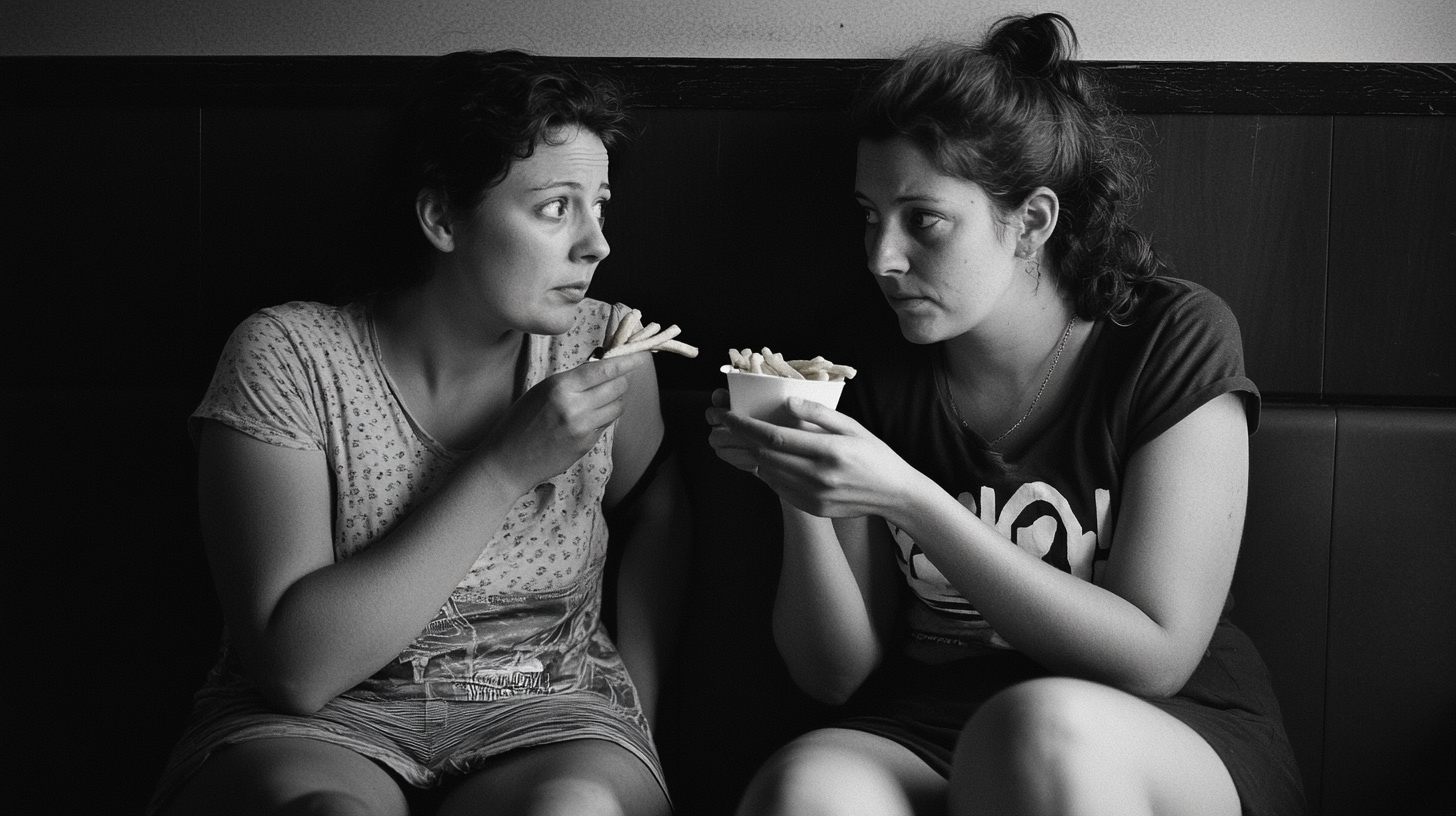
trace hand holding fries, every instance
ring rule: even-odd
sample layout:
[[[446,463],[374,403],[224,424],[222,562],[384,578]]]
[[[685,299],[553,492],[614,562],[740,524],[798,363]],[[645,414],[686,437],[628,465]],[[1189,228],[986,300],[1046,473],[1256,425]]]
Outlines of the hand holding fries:
[[[781,354],[764,347],[759,353],[746,349],[729,349],[729,355],[733,368],[748,373],[785,377],[789,379],[799,379],[823,381],[841,381],[853,378],[857,372],[853,367],[835,364],[819,355],[811,360],[785,360]]]
[[[656,322],[642,324],[640,311],[632,308],[625,316],[603,346],[593,352],[592,359],[604,359],[640,351],[669,351],[691,359],[698,355],[698,348],[673,339],[682,331],[675,323],[664,329]]]

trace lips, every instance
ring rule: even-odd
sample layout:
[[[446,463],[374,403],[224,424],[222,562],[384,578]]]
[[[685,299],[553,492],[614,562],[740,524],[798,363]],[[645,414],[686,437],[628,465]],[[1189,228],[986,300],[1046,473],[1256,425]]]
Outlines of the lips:
[[[892,304],[907,304],[927,300],[924,296],[909,292],[900,292],[884,291],[883,293],[886,299]]]

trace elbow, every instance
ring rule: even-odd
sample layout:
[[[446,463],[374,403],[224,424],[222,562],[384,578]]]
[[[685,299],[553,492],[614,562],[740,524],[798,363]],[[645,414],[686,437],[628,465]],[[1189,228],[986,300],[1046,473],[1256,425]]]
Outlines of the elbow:
[[[256,688],[270,709],[278,713],[294,716],[308,717],[316,714],[336,695],[305,679],[280,677],[275,674],[271,676],[261,676],[255,672],[252,676]]]
[[[1137,696],[1147,698],[1159,699],[1172,697],[1180,691],[1186,681],[1171,681],[1166,679],[1152,678],[1145,678],[1133,683],[1124,685],[1124,690]]]
[[[832,706],[841,706],[847,703],[858,689],[860,684],[842,684],[830,687],[822,688],[816,693],[810,693],[811,697],[821,703]]]
[[[305,717],[314,715],[336,696],[353,684],[346,677],[330,672],[319,654],[301,654],[300,650],[284,648],[278,641],[258,638],[249,640],[238,639],[233,642],[241,673],[245,675],[269,709],[277,713]]]
[[[837,665],[825,660],[808,664],[804,662],[785,661],[792,679],[798,688],[817,702],[838,707],[848,702],[859,690],[878,664],[876,660],[858,661],[852,664],[841,663]]]
[[[840,706],[846,703],[860,687],[862,680],[838,676],[821,677],[823,676],[805,677],[798,673],[790,672],[794,682],[804,693],[817,702],[832,706]]]
[[[1176,658],[1171,658],[1156,665],[1146,667],[1142,672],[1136,672],[1119,684],[1127,692],[1146,698],[1167,698],[1178,694],[1186,685],[1197,665],[1197,660],[1190,661]]]
[[[312,690],[281,685],[271,688],[263,688],[259,690],[271,709],[279,713],[295,716],[305,717],[317,714],[332,697]]]

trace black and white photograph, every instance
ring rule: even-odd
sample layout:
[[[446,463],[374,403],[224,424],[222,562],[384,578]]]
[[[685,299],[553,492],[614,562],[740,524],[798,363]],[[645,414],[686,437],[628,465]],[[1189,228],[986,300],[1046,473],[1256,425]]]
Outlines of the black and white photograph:
[[[0,267],[8,284],[1,391],[6,606],[8,781],[15,813],[184,816],[1456,816],[1456,95],[1456,4],[1449,0],[1006,3],[1002,0],[131,0],[0,0]]]

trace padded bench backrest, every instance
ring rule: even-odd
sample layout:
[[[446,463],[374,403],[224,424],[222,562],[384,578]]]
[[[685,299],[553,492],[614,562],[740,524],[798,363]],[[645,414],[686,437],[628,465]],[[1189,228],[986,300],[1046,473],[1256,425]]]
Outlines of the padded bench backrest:
[[[1260,429],[1251,440],[1250,492],[1244,539],[1234,585],[1233,619],[1250,634],[1269,666],[1308,792],[1312,814],[1427,813],[1452,803],[1449,781],[1456,766],[1456,538],[1449,512],[1456,507],[1456,411],[1445,409],[1265,405]]]
[[[1255,642],[1270,671],[1305,783],[1311,812],[1320,812],[1316,800],[1321,789],[1328,641],[1330,550],[1336,438],[1336,409],[1324,406],[1296,407],[1265,404],[1259,429],[1251,439],[1249,496],[1244,535],[1232,591],[1234,602],[1231,617]]]

